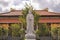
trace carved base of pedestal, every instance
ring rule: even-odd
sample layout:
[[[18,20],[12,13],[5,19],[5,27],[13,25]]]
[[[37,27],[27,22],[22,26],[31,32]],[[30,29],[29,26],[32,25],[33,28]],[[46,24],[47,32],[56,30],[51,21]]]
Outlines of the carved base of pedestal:
[[[36,35],[32,33],[27,33],[25,36],[26,39],[35,39],[36,37]]]
[[[35,39],[24,39],[27,40],[37,40]]]
[[[27,33],[25,36],[26,39],[24,40],[36,40],[36,35],[33,33]]]

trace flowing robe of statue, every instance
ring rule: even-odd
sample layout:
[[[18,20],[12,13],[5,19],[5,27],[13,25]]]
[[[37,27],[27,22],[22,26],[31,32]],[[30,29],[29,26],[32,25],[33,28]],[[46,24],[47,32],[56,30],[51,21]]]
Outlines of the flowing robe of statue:
[[[27,13],[27,19],[26,17],[27,23],[27,33],[33,33],[34,31],[34,18],[33,14],[29,11],[28,15]]]

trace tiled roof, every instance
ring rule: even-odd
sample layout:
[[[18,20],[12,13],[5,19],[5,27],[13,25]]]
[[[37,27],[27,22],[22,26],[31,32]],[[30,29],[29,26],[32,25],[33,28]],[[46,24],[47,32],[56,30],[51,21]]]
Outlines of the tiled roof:
[[[16,19],[12,18],[11,19],[9,18],[3,18],[5,19],[1,18],[0,19],[0,23],[20,23],[22,22],[17,19],[19,18],[14,18]]]
[[[4,13],[0,13],[0,16],[15,16],[22,15],[22,10],[13,10],[10,12]],[[45,10],[35,10],[36,13],[40,15],[60,15],[60,13],[49,12]]]
[[[43,18],[39,20],[39,23],[60,23],[60,19],[58,18]]]
[[[17,16],[22,15],[22,11],[20,10],[15,10],[13,11],[4,13],[0,13],[0,16]]]
[[[0,16],[17,16],[22,15],[22,10],[13,10],[13,11],[5,13],[0,13]],[[41,19],[40,17],[39,23],[60,23],[60,19],[58,17],[57,19],[53,18],[54,19],[50,18],[49,19],[47,18],[43,18]],[[12,18],[13,19],[7,18],[0,18],[0,23],[19,23],[20,22],[19,19],[15,18],[16,19]],[[49,15],[47,16],[52,15],[59,15],[60,17],[60,13],[55,13],[42,10],[35,10],[36,13],[40,15]]]
[[[60,13],[49,12],[45,10],[36,10],[35,12],[39,14],[40,15],[60,15]]]

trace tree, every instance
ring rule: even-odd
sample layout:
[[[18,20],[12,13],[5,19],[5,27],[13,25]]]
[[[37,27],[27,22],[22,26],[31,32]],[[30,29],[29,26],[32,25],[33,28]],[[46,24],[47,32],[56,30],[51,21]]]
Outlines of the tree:
[[[44,24],[39,24],[39,28],[40,29],[36,30],[36,36],[38,40],[39,38],[45,36],[49,36],[49,31],[48,27],[46,23],[42,23]]]
[[[51,27],[51,34],[54,40],[58,35],[58,31],[57,27],[53,28],[55,27]]]
[[[0,36],[2,36],[2,27],[0,27]]]
[[[38,24],[40,17],[39,13],[38,15],[33,9],[32,12],[34,16],[34,24],[37,28],[38,31]]]
[[[19,24],[11,24],[12,36],[13,38],[18,37],[20,37],[21,40],[24,40],[25,30],[22,30]]]
[[[11,24],[12,34],[13,38],[15,36],[20,36],[19,30],[20,32],[20,28],[19,24]]]

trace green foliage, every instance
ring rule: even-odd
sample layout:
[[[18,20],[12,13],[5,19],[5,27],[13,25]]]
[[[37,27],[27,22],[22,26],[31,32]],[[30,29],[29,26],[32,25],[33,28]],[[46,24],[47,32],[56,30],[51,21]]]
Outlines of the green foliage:
[[[58,34],[60,37],[60,29],[59,27]]]
[[[51,34],[54,38],[57,34],[58,30],[57,28],[53,28],[52,26],[51,30]]]
[[[19,33],[21,34],[21,40],[24,40],[25,36],[25,30],[24,29],[20,29]]]
[[[17,32],[20,28],[20,25],[18,24],[11,24],[11,26],[13,30],[17,29]]]
[[[24,40],[25,34],[25,30],[23,29],[21,29],[20,24],[11,24],[12,35],[13,39],[15,37],[21,37],[21,39],[19,40]]]
[[[25,36],[25,30],[24,29],[20,29],[22,28],[18,25],[20,24],[11,24],[12,33],[12,37],[21,37],[21,40],[23,40]]]
[[[39,34],[39,36],[48,36],[49,34],[49,30],[47,24],[40,24],[37,34]]]
[[[0,27],[0,36],[4,35],[7,36],[8,36],[8,30],[9,29]]]
[[[34,16],[34,24],[37,25],[40,18],[40,16],[41,15],[37,14],[33,9],[32,12]]]
[[[8,29],[7,28],[3,28],[2,32],[4,33],[2,34],[8,36]]]
[[[51,33],[56,33],[57,32],[57,28],[51,28]]]
[[[12,36],[20,36],[19,32],[20,28],[19,24],[11,24],[12,34]]]
[[[21,34],[25,34],[25,30],[24,29],[20,29],[19,33]]]
[[[35,33],[36,31],[36,40],[38,40],[40,37],[40,30],[36,30]]]
[[[0,37],[2,34],[2,28],[0,26]]]
[[[38,37],[40,34],[40,30],[36,30],[36,36]]]

